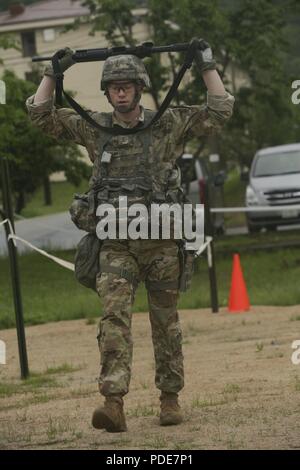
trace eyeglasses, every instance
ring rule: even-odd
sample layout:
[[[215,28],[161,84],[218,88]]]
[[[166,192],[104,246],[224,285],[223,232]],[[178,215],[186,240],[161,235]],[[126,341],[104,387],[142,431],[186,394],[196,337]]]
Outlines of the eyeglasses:
[[[119,84],[109,84],[108,86],[108,90],[109,92],[114,94],[118,94],[120,90],[123,90],[124,93],[127,93],[133,90],[134,88],[134,84],[132,83],[124,83],[124,84],[117,85]]]

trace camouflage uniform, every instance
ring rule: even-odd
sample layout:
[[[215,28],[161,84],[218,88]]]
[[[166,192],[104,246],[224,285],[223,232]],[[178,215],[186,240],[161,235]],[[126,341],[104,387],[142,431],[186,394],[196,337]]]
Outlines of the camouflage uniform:
[[[173,240],[104,240],[100,254],[100,264],[101,270],[96,279],[97,292],[103,300],[104,313],[99,325],[98,341],[101,354],[101,369],[99,383],[100,391],[104,396],[125,395],[128,391],[131,371],[132,351],[131,324],[131,309],[138,281],[145,281],[147,290],[156,366],[156,385],[161,391],[175,393],[182,389],[184,383],[181,341],[181,332],[176,306],[178,295],[177,283],[179,275],[178,246]],[[176,160],[183,152],[186,139],[193,136],[209,135],[220,129],[231,115],[234,98],[227,92],[224,96],[208,95],[206,106],[181,106],[169,108],[151,130],[151,137],[148,148],[149,166],[156,175],[158,182],[161,175],[172,169]],[[93,165],[93,172],[90,183],[94,184],[101,175],[102,168],[101,163],[103,133],[92,127],[72,109],[56,109],[51,100],[33,105],[34,96],[27,99],[27,106],[33,123],[43,129],[46,133],[59,139],[68,139],[86,147]],[[135,162],[144,154],[140,139],[140,135],[113,136],[110,140],[110,151],[114,152],[115,162],[122,160],[130,171],[132,157]],[[89,112],[93,119],[104,126],[118,125],[125,127],[124,123],[118,121],[113,113]],[[150,112],[141,108],[141,116],[138,126],[142,126]]]

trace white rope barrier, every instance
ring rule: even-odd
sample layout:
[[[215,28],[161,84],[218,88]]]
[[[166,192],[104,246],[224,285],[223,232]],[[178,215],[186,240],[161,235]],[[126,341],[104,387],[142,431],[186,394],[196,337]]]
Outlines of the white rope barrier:
[[[14,244],[16,246],[16,241],[19,241],[30,247],[32,249],[36,251],[42,255],[50,259],[63,267],[64,267],[72,271],[76,270],[75,269],[74,264],[70,262],[61,259],[55,256],[51,255],[45,251],[34,246],[34,245],[20,237],[19,237],[14,233],[10,220],[6,219],[2,222],[0,222],[0,226],[5,224],[6,222],[9,226],[10,234],[9,233],[8,240],[12,239]]]
[[[5,224],[7,223],[9,227],[9,230],[11,234],[14,234],[13,228],[11,223],[9,219],[7,219],[3,220],[1,223],[0,221],[0,226]],[[16,247],[17,245],[15,241],[13,239],[14,246]]]
[[[38,248],[26,240],[16,235],[13,230],[12,225],[9,219],[5,219],[4,221],[0,222],[0,226],[6,223],[9,225],[10,234],[8,236],[8,240],[12,239],[15,246],[17,246],[16,241],[20,241],[21,242],[42,255],[50,259],[60,265],[74,272],[75,271],[75,267],[73,263],[69,262],[50,254],[44,250]],[[208,252],[207,252],[209,267],[211,264],[211,249],[210,245],[212,241],[212,237],[207,236],[205,239],[206,240],[197,251],[195,254],[196,257],[200,256],[205,250],[207,248]]]

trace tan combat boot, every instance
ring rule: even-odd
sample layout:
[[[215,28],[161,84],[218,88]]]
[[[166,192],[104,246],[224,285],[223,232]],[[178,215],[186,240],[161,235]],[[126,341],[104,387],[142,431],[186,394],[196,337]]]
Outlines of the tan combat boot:
[[[177,393],[172,393],[162,392],[160,397],[161,405],[160,421],[160,425],[164,426],[171,425],[176,425],[182,423],[183,419],[180,407],[178,401],[178,397]]]
[[[123,400],[121,396],[107,396],[105,399],[104,405],[95,409],[92,419],[92,424],[94,428],[99,429],[104,429],[109,432],[122,432],[127,431],[126,421],[123,409]]]

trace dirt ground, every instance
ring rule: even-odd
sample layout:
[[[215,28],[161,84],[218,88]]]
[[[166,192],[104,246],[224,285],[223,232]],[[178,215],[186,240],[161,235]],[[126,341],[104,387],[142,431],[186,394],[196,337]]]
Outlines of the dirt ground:
[[[300,340],[300,306],[288,307],[253,307],[249,313],[230,314],[224,309],[218,314],[212,314],[209,309],[181,311],[180,315],[184,336],[185,376],[185,387],[180,396],[185,418],[180,426],[160,427],[158,418],[159,406],[158,393],[154,384],[154,363],[148,318],[147,314],[134,314],[133,321],[134,350],[133,369],[130,392],[125,398],[128,432],[113,434],[93,429],[90,422],[93,408],[102,402],[97,387],[99,360],[96,339],[96,324],[88,324],[85,320],[62,322],[30,327],[26,329],[29,362],[31,371],[39,374],[35,382],[24,386],[19,379],[19,369],[16,334],[15,330],[0,330],[0,339],[7,343],[7,364],[0,366],[1,391],[0,406],[0,448],[5,449],[183,449],[300,449],[300,365],[293,365],[291,359],[293,351],[291,345],[294,340]]]

